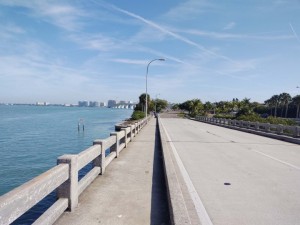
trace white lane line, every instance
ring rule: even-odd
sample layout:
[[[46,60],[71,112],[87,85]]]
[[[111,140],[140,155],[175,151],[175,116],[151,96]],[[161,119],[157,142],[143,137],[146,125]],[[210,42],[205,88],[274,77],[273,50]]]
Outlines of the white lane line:
[[[190,177],[183,164],[172,141],[171,140],[169,135],[162,121],[161,122],[164,130],[171,147],[172,151],[174,155],[180,170],[188,189],[190,195],[194,203],[197,214],[202,225],[213,225],[213,224],[201,200],[190,178]]]
[[[259,151],[255,150],[250,150],[252,151],[262,155],[269,158],[281,163],[289,166],[295,169],[300,170],[300,167],[294,165],[287,162],[281,160],[269,155]]]

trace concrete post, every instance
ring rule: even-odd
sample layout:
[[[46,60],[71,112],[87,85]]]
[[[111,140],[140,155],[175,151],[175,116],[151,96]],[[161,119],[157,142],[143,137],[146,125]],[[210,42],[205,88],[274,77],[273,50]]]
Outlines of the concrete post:
[[[129,134],[130,138],[130,143],[132,141],[133,137],[133,130],[131,125],[129,126],[130,128],[130,136]]]
[[[241,120],[240,123],[240,127],[243,128],[244,126],[244,121]]]
[[[240,121],[240,127],[243,128],[244,126],[244,121]]]
[[[138,135],[137,134],[137,126],[135,122],[133,126],[134,126],[134,133],[135,135],[134,136]]]
[[[300,128],[299,126],[295,126],[293,135],[294,137],[298,137],[299,136]]]
[[[125,141],[125,148],[127,148],[127,132],[126,128],[122,128],[121,131],[124,131],[125,135],[124,139]]]
[[[236,120],[233,120],[232,123],[233,126],[236,126]]]
[[[119,132],[113,132],[109,134],[111,135],[109,136],[115,136],[116,138],[116,144],[113,145],[110,149],[111,152],[115,151],[116,153],[116,159],[119,155],[119,150],[120,152],[119,147]]]
[[[135,125],[131,125],[132,129],[132,135],[134,138],[136,134],[135,131]]]
[[[137,135],[139,133],[138,124],[139,123],[135,122],[135,129]]]
[[[283,134],[283,127],[284,129],[283,125],[280,124],[276,126],[277,133],[279,134]]]
[[[256,122],[255,125],[255,130],[259,130],[259,122]]]
[[[61,156],[57,159],[57,164],[68,164],[69,166],[69,179],[62,184],[62,185],[57,188],[57,194],[58,198],[67,198],[68,200],[68,210],[73,211],[78,204],[78,156],[76,155],[66,155],[68,154]]]
[[[270,132],[270,123],[266,123],[268,124],[265,124],[265,130],[266,132]]]
[[[93,144],[93,145],[97,145],[97,144],[101,146],[101,153],[98,160],[98,164],[100,164],[101,169],[101,174],[103,175],[105,172],[105,150],[107,150],[103,147],[104,143],[104,140],[98,139],[94,141]],[[95,162],[97,162],[96,160]],[[99,162],[100,160],[100,163]]]

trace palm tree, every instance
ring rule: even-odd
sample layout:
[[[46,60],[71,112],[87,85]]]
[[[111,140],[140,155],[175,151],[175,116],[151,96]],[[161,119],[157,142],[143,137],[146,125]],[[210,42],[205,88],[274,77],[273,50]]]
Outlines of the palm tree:
[[[245,115],[249,115],[253,113],[254,108],[252,103],[251,103],[249,98],[244,98],[243,100],[239,102],[239,110],[237,114],[237,116]]]
[[[299,114],[300,104],[300,95],[296,95],[298,96],[293,97],[292,102],[293,100],[293,105],[294,103],[297,107],[296,118],[300,118],[300,112]]]
[[[208,112],[212,111],[213,107],[213,104],[211,102],[207,101],[207,103],[206,101],[204,105],[203,105],[205,113],[210,113]]]
[[[279,95],[273,95],[270,99],[270,104],[274,106],[275,107],[274,112],[274,117],[277,117],[277,110],[279,103],[279,98],[280,100]]]
[[[192,116],[196,116],[200,111],[203,107],[203,105],[200,99],[194,99],[190,101],[191,114]]]
[[[271,112],[271,113],[270,113],[272,117],[272,111],[273,104],[271,99],[269,99],[264,101],[265,105],[267,105]]]
[[[280,94],[279,96],[282,106],[285,106],[286,107],[285,114],[285,119],[287,116],[288,108],[288,104],[290,103],[292,99],[290,95],[291,94],[285,93]]]

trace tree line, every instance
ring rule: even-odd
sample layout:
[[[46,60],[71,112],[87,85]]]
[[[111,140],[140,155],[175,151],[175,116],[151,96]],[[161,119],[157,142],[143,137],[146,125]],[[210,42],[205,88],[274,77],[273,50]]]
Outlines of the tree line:
[[[293,97],[287,93],[282,93],[277,95],[273,95],[270,99],[265,100],[264,103],[252,102],[251,103],[250,98],[245,98],[242,100],[235,98],[231,101],[207,102],[203,103],[200,99],[196,99],[188,100],[182,103],[173,105],[173,109],[179,109],[187,111],[190,116],[194,117],[198,115],[205,115],[209,114],[218,115],[223,115],[223,117],[232,117],[237,118],[241,116],[258,115],[262,117],[267,117],[271,116],[277,118],[275,117],[296,118],[300,118],[300,94]]]

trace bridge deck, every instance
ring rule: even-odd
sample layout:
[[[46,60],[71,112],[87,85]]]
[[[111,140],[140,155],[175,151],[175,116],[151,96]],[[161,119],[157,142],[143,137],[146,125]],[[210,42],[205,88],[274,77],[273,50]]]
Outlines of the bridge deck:
[[[171,146],[174,159],[177,163],[187,189],[193,201],[202,225],[207,224],[223,225],[232,224],[273,224],[299,224],[300,218],[300,149],[299,145],[289,143],[221,127],[185,119],[163,118],[161,120],[168,137],[168,142]]]
[[[79,206],[71,213],[66,213],[54,224],[59,225],[71,224],[74,225],[90,224],[88,225],[99,224],[169,224],[169,215],[162,163],[161,152],[156,125],[156,122],[153,118],[149,123],[133,140],[121,153],[119,157],[108,166],[104,175],[98,178],[84,191],[79,200]]]

